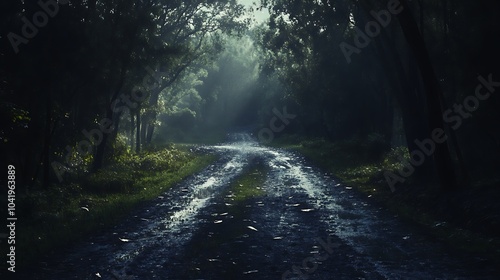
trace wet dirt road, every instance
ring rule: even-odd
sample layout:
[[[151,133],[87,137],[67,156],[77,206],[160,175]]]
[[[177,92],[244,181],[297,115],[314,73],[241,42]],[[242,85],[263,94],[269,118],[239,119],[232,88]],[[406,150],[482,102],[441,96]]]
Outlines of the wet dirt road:
[[[222,158],[201,172],[192,176],[135,212],[124,222],[105,233],[92,237],[48,260],[25,279],[496,279],[493,269],[481,265],[481,260],[448,252],[442,244],[430,240],[417,229],[404,223],[384,210],[371,204],[369,198],[362,197],[329,175],[309,166],[302,157],[288,151],[259,146],[248,134],[234,134],[225,145],[200,147],[202,151],[218,154]],[[231,183],[254,166],[262,166],[266,174],[264,183],[258,187],[260,195],[240,201],[233,200]]]

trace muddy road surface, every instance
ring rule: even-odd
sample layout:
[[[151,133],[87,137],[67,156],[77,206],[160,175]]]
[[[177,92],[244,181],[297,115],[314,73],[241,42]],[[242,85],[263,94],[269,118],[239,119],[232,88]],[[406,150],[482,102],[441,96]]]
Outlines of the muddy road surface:
[[[198,174],[194,174],[153,201],[136,210],[122,223],[105,232],[87,239],[55,256],[47,257],[29,273],[19,274],[24,279],[497,279],[493,268],[487,266],[483,260],[449,251],[444,245],[432,240],[418,229],[401,221],[395,216],[371,203],[369,198],[360,195],[328,174],[310,166],[301,156],[288,151],[260,146],[249,134],[233,134],[225,145],[199,147],[200,151],[218,154],[221,158]],[[241,176],[258,176],[255,182],[237,184]]]

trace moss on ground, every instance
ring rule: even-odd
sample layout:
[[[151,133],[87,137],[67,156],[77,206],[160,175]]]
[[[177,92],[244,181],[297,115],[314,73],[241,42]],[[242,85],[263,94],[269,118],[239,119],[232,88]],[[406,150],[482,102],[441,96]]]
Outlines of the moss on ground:
[[[265,179],[265,175],[263,170],[255,168],[249,172],[245,174],[232,184],[231,190],[234,197],[233,197],[235,202],[241,202],[249,199],[258,197],[263,195],[265,193],[262,189],[263,180]]]
[[[251,216],[252,209],[246,206],[254,205],[265,193],[263,185],[267,177],[267,170],[262,162],[253,162],[248,169],[244,170],[237,178],[233,180],[220,198],[220,200],[210,208],[212,213],[205,218],[210,222],[203,226],[195,235],[187,245],[186,254],[185,258],[191,260],[191,267],[187,268],[184,277],[187,279],[196,279],[206,277],[203,272],[216,270],[220,265],[218,256],[223,255],[230,255],[237,256],[242,252],[247,251],[250,244],[243,242],[238,242],[247,234],[253,231],[247,227]],[[224,268],[228,270],[223,274],[233,280],[239,277],[247,265],[242,262],[236,261]]]

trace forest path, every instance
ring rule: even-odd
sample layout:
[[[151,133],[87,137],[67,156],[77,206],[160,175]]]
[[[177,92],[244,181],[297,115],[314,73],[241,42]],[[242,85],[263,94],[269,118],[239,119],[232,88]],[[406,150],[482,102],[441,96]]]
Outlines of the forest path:
[[[190,177],[134,213],[125,221],[106,233],[94,236],[47,262],[26,279],[494,279],[492,272],[479,266],[482,261],[449,253],[440,243],[430,240],[417,229],[404,223],[384,210],[371,205],[368,199],[357,194],[349,187],[341,184],[329,175],[307,165],[304,159],[292,152],[259,146],[249,134],[233,134],[228,143],[223,145],[200,147],[204,151],[218,154],[222,158],[201,172]],[[266,175],[265,182],[258,189],[260,194],[236,202],[231,186],[237,178],[255,166],[264,167]]]

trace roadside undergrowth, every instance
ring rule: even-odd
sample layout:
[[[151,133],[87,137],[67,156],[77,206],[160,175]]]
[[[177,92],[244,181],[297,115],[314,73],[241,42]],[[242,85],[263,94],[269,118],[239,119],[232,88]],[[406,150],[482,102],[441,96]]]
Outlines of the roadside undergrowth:
[[[106,229],[122,220],[135,207],[158,196],[186,177],[199,171],[214,161],[216,156],[193,153],[188,147],[178,148],[173,146],[156,151],[146,152],[140,155],[127,155],[119,158],[112,164],[95,174],[89,175],[79,180],[51,186],[49,190],[33,191],[22,197],[23,216],[19,220],[18,236],[16,241],[19,254],[17,266],[23,269],[35,261],[42,255],[54,252],[79,240],[90,234]]]
[[[384,177],[384,171],[390,171],[394,173],[401,168],[401,158],[408,158],[408,150],[404,147],[394,148],[384,153],[377,153],[379,147],[350,141],[339,143],[333,143],[320,139],[295,142],[277,142],[272,145],[294,150],[300,153],[317,166],[341,179],[345,184],[350,185],[363,195],[395,213],[399,216],[419,226],[424,233],[447,244],[450,249],[477,255],[496,263],[500,263],[500,240],[493,230],[499,228],[495,223],[498,219],[495,209],[491,209],[493,197],[498,197],[497,191],[495,195],[481,187],[472,187],[468,190],[450,194],[440,192],[438,186],[423,186],[415,182],[410,178],[403,184],[398,185],[398,190],[392,193]]]

